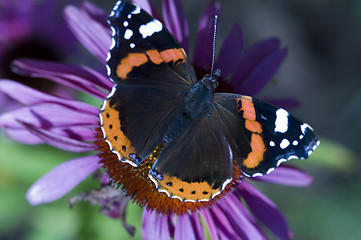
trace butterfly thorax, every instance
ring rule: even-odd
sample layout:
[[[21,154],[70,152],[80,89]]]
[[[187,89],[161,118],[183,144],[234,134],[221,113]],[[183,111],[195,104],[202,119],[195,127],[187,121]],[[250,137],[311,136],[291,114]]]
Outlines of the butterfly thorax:
[[[191,85],[191,90],[184,94],[183,102],[184,110],[183,114],[184,116],[192,119],[201,116],[210,115],[206,113],[211,110],[210,109],[213,102],[213,98],[215,89],[218,85],[217,78],[218,80],[220,71],[216,71],[213,75],[205,75],[202,80]]]

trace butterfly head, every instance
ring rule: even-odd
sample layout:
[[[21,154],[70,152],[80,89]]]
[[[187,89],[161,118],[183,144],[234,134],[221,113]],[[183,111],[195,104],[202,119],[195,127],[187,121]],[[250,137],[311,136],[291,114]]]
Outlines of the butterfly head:
[[[221,74],[221,70],[220,69],[216,69],[212,74],[206,74],[201,81],[201,83],[213,92],[217,88],[218,84],[218,79],[219,79]]]

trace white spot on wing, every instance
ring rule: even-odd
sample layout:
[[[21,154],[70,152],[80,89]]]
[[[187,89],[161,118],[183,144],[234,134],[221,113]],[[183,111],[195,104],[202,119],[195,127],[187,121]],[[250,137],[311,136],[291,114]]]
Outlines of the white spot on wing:
[[[276,112],[275,128],[275,132],[285,133],[288,129],[288,118],[289,114],[286,110],[282,109],[278,109]]]
[[[303,123],[301,126],[301,130],[304,135],[305,133],[307,129],[307,128],[311,130],[313,130],[311,126],[306,123]]]
[[[288,147],[290,143],[287,139],[283,139],[280,144],[280,148],[283,149],[287,148]]]
[[[159,32],[163,29],[163,25],[157,20],[155,19],[145,24],[140,26],[139,31],[143,38],[145,38],[153,35],[154,33]]]
[[[295,140],[291,143],[295,146],[298,145],[298,141],[296,140]]]
[[[138,14],[142,11],[141,10],[139,6],[135,6],[137,7],[130,13],[133,14]]]
[[[135,47],[135,44],[134,43],[130,43],[130,47],[133,48]]]
[[[129,23],[128,21],[124,21],[123,24],[124,27],[126,27],[130,24]]]
[[[270,141],[269,144],[272,148],[273,147],[275,146],[275,142],[274,141]]]
[[[124,38],[128,40],[130,39],[133,34],[133,31],[129,29],[127,29],[124,34]]]

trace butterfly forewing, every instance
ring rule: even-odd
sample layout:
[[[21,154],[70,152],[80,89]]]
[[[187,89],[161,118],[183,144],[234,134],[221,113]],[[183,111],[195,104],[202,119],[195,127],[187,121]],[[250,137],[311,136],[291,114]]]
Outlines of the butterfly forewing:
[[[108,19],[109,24],[112,31],[112,42],[107,61],[108,74],[111,80],[117,83],[132,82],[133,78],[141,78],[143,82],[147,80],[149,72],[156,71],[162,69],[163,72],[171,70],[176,72],[180,77],[171,80],[171,82],[178,83],[192,83],[196,81],[195,73],[183,49],[180,45],[163,25],[161,22],[155,19],[137,6],[123,1],[118,1],[111,13]]]
[[[312,129],[308,124],[302,122],[290,115],[287,111],[257,99],[236,94],[221,94],[217,93],[215,96],[215,102],[228,111],[223,114],[226,130],[233,126],[235,131],[229,133],[227,138],[232,139],[232,147],[234,158],[240,166],[243,173],[248,176],[257,176],[266,174],[273,170],[283,162],[293,158],[306,159],[315,149],[318,146],[319,142]],[[238,119],[238,125],[237,123],[236,118]]]

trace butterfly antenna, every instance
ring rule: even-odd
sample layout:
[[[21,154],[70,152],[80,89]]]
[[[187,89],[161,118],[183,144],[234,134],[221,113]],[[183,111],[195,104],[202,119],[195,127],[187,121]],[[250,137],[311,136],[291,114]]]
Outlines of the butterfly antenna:
[[[216,39],[217,27],[218,19],[218,15],[215,15],[214,22],[214,27],[213,40],[212,49],[213,47],[212,52],[212,59],[211,74],[213,74],[215,61],[215,57],[216,43]]]

